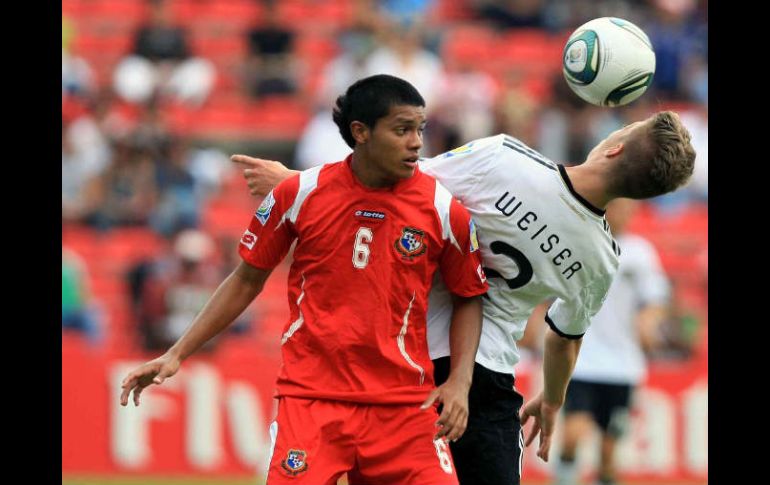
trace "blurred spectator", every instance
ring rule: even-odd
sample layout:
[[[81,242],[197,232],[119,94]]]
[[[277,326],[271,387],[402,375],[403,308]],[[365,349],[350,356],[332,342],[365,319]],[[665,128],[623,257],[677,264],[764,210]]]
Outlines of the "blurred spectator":
[[[646,354],[660,345],[660,327],[668,312],[669,296],[669,285],[655,248],[642,237],[626,233],[625,228],[640,202],[628,199],[617,199],[607,206],[607,219],[613,234],[622,250],[618,269],[601,310],[597,313],[584,337],[583,342],[567,392],[564,406],[565,418],[563,440],[560,457],[556,465],[555,485],[572,485],[578,482],[577,447],[594,424],[599,427],[601,434],[600,457],[597,484],[606,485],[617,484],[614,455],[617,442],[627,431],[633,392],[646,376]]]
[[[112,153],[110,146],[93,117],[84,110],[79,113],[62,112],[62,221],[82,221],[96,210],[98,202],[98,188],[99,178],[110,166]]]
[[[497,128],[496,133],[503,132],[511,135],[528,145],[536,146],[537,138],[537,117],[541,107],[540,102],[523,86],[524,74],[516,68],[509,68],[505,73],[502,91],[496,105]]]
[[[463,145],[466,141],[484,137],[494,134],[495,124],[494,109],[498,94],[497,85],[490,75],[476,69],[465,60],[447,59],[447,68],[426,133],[429,139],[433,153],[440,153]]]
[[[349,86],[359,79],[367,76],[367,60],[374,47],[373,35],[369,29],[362,27],[357,27],[344,32],[338,40],[342,51],[323,68],[320,86],[316,98],[316,112],[305,127],[298,141],[294,163],[295,168],[302,170],[321,164],[344,159],[352,150],[344,141],[339,133],[339,129],[332,119],[332,109],[338,96],[342,95]]]
[[[410,28],[416,25],[424,25],[428,14],[435,0],[379,0],[379,13],[383,15],[386,22],[406,28]]]
[[[403,78],[411,83],[421,94],[425,101],[428,112],[434,107],[436,96],[443,81],[443,64],[440,58],[422,46],[422,31],[417,27],[408,27],[396,26],[381,33],[383,40],[381,45],[368,57],[366,75],[388,74]]]
[[[75,29],[70,20],[66,17],[62,17],[62,96],[76,96],[84,98],[92,94],[96,87],[94,70],[85,58],[78,56],[73,52],[73,41],[76,34]]]
[[[194,56],[188,45],[186,29],[172,22],[168,0],[147,0],[150,5],[150,14],[149,21],[140,26],[135,35],[133,52],[119,63],[115,70],[113,79],[116,92],[125,100],[136,103],[144,103],[158,93],[163,99],[170,98],[200,106],[208,96],[213,86],[216,75],[213,63],[209,60]]]
[[[212,259],[215,249],[214,242],[204,233],[194,230],[186,230],[177,235],[170,253],[155,260],[141,263],[132,269],[129,274],[129,284],[132,289],[135,311],[144,350],[157,351],[166,349],[178,339],[216,289],[220,280],[220,274]],[[203,348],[209,350],[215,346],[216,338]]]
[[[544,12],[545,0],[470,0],[471,7],[478,17],[489,22],[499,29],[526,28],[543,28],[546,26]]]
[[[587,132],[586,114],[589,108],[587,104],[571,91],[560,72],[553,75],[551,82],[552,101],[544,107],[538,120],[537,133],[537,143],[532,146],[538,148],[541,153],[552,160],[567,165],[571,165],[584,159],[587,152],[585,147]]]
[[[99,344],[102,340],[103,336],[100,307],[91,296],[86,265],[82,258],[68,248],[62,247],[62,330],[82,332],[92,344]]]
[[[653,5],[653,16],[650,22],[641,26],[650,38],[656,54],[656,71],[650,89],[657,96],[670,100],[687,100],[698,94],[696,90],[704,88],[696,83],[690,87],[684,82],[689,70],[698,66],[688,63],[689,59],[707,59],[707,24],[696,14],[697,0],[654,0]],[[690,71],[691,81],[695,73]],[[691,88],[696,92],[688,92]]]
[[[85,220],[90,225],[101,230],[108,230],[116,226],[127,226],[146,225],[158,199],[157,187],[155,181],[155,166],[151,147],[137,146],[129,140],[117,140],[114,145],[114,155],[113,162],[101,176],[96,186],[97,194],[96,210]]]
[[[184,229],[194,228],[198,226],[201,200],[196,195],[196,181],[189,169],[186,143],[178,137],[171,137],[164,143],[155,167],[155,177],[158,194],[158,200],[149,219],[149,223],[156,232],[167,237]]]
[[[293,53],[295,36],[293,32],[280,25],[278,19],[277,10],[272,1],[267,1],[265,5],[265,18],[264,23],[247,32],[249,50],[246,65],[246,83],[249,93],[255,97],[259,97],[278,94],[279,95],[295,93],[297,89],[296,76],[296,67]]]

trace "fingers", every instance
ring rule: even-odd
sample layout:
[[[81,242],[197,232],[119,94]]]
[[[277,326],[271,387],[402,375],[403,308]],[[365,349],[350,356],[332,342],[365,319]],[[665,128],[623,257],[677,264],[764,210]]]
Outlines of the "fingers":
[[[525,447],[527,447],[533,442],[535,437],[539,434],[541,428],[540,425],[540,419],[537,417],[535,417],[533,423],[532,428],[529,435],[526,439],[525,443]]]
[[[543,461],[547,462],[548,460],[551,441],[551,436],[541,432],[541,436],[539,448],[537,454]]]
[[[122,386],[123,390],[120,397],[120,403],[122,406],[126,406],[128,401],[128,398],[133,387],[133,383],[131,386],[127,386],[124,380],[124,384]]]
[[[231,161],[242,164],[249,167],[254,167],[259,165],[259,159],[253,158],[245,155],[237,154],[230,157]]]
[[[523,427],[528,421],[531,415],[527,412],[526,408],[522,408],[520,412],[520,416],[521,426]]]
[[[134,389],[133,395],[133,399],[135,407],[138,407],[140,403],[140,396],[141,392],[145,389],[146,386],[139,384],[141,385],[137,385]]]
[[[423,403],[420,407],[421,410],[425,410],[432,406],[434,404],[440,393],[439,393],[438,389],[433,389],[435,390],[432,390],[428,397]]]
[[[467,422],[468,412],[466,407],[450,402],[445,402],[441,415],[436,423],[440,428],[434,438],[437,439],[444,437],[451,441],[456,441],[463,435],[467,427]]]

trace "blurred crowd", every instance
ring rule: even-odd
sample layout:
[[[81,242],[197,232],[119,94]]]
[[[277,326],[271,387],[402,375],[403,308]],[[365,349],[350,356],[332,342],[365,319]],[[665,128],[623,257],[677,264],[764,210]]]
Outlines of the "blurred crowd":
[[[254,18],[232,18],[240,54],[232,65],[196,52],[195,36],[202,19],[176,17],[175,0],[120,0],[141,7],[141,20],[131,27],[130,40],[119,58],[109,62],[78,52],[78,36],[87,35],[92,26],[63,7],[62,32],[62,216],[64,227],[82,228],[101,234],[125,227],[144,228],[168,242],[168,252],[121,269],[132,311],[132,324],[142,348],[156,351],[172,343],[237,260],[235,239],[227,246],[210,239],[202,215],[207,205],[223,196],[237,172],[224,150],[169,121],[170,113],[182,108],[193,115],[219,107],[221,99],[244,104],[286,98],[303,106],[308,122],[293,136],[283,162],[300,169],[342,158],[349,152],[330,117],[334,100],[355,80],[378,72],[396,75],[411,81],[425,97],[429,119],[422,155],[432,156],[479,137],[506,131],[561,164],[582,162],[589,149],[614,130],[664,107],[678,110],[691,133],[697,154],[695,177],[685,189],[651,201],[652,209],[663,216],[708,203],[708,21],[706,0],[334,0],[286,0],[307,10],[302,25],[288,19],[281,0],[252,0]],[[573,29],[590,19],[606,15],[633,21],[648,34],[656,51],[657,69],[648,93],[629,106],[612,109],[589,106],[570,91],[559,70],[561,46]],[[63,328],[83,332],[99,343],[109,325],[108,311],[88,292],[89,262],[65,246],[62,264]],[[691,314],[673,304],[668,325],[662,326],[675,355],[688,355],[698,327]],[[333,46],[333,52],[317,70],[299,52],[301,38],[308,30]],[[338,5],[346,21],[314,27],[313,8]],[[497,44],[511,46],[520,58],[479,48]],[[235,333],[247,333],[254,317],[247,315],[236,326]],[[62,6],[75,7],[106,0],[68,0]],[[248,137],[269,144],[271,139],[256,131]],[[537,57],[544,51],[554,54],[547,64]],[[216,0],[185,0],[185,4],[202,5]],[[707,260],[703,265],[703,280],[707,278]]]

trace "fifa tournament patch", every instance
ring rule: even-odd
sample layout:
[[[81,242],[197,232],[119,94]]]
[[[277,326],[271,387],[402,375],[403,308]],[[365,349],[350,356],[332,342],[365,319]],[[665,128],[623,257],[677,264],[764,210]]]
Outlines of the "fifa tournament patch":
[[[240,243],[246,246],[250,251],[253,247],[257,240],[257,236],[253,233],[248,230],[246,230],[241,238]]]
[[[479,249],[479,245],[476,228],[475,223],[470,219],[469,229],[470,237],[470,252],[473,253]]]
[[[394,246],[397,251],[405,258],[410,260],[425,253],[427,247],[424,238],[424,231],[415,228],[407,227],[402,230],[401,236],[395,241]]]
[[[444,158],[448,158],[456,155],[460,155],[469,153],[473,151],[473,147],[476,142],[471,142],[444,153],[442,157]]]
[[[286,472],[292,476],[295,476],[307,470],[306,453],[304,450],[290,449],[287,454],[286,458],[281,461],[281,466]]]
[[[270,216],[270,214],[275,203],[275,201],[272,190],[271,190],[264,199],[255,214],[255,216],[263,226],[265,225]]]

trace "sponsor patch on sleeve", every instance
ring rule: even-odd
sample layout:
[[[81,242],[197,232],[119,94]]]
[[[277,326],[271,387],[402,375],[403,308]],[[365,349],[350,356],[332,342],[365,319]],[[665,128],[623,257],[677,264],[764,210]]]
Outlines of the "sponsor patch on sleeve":
[[[469,228],[470,238],[470,252],[473,253],[479,249],[479,244],[475,224],[473,220],[470,220]]]
[[[253,233],[248,230],[246,230],[241,238],[240,243],[246,246],[250,251],[253,247],[257,240],[257,236]]]
[[[262,225],[265,225],[270,216],[273,207],[275,203],[275,199],[271,190],[264,199],[262,203],[255,213],[255,216],[259,221]]]

